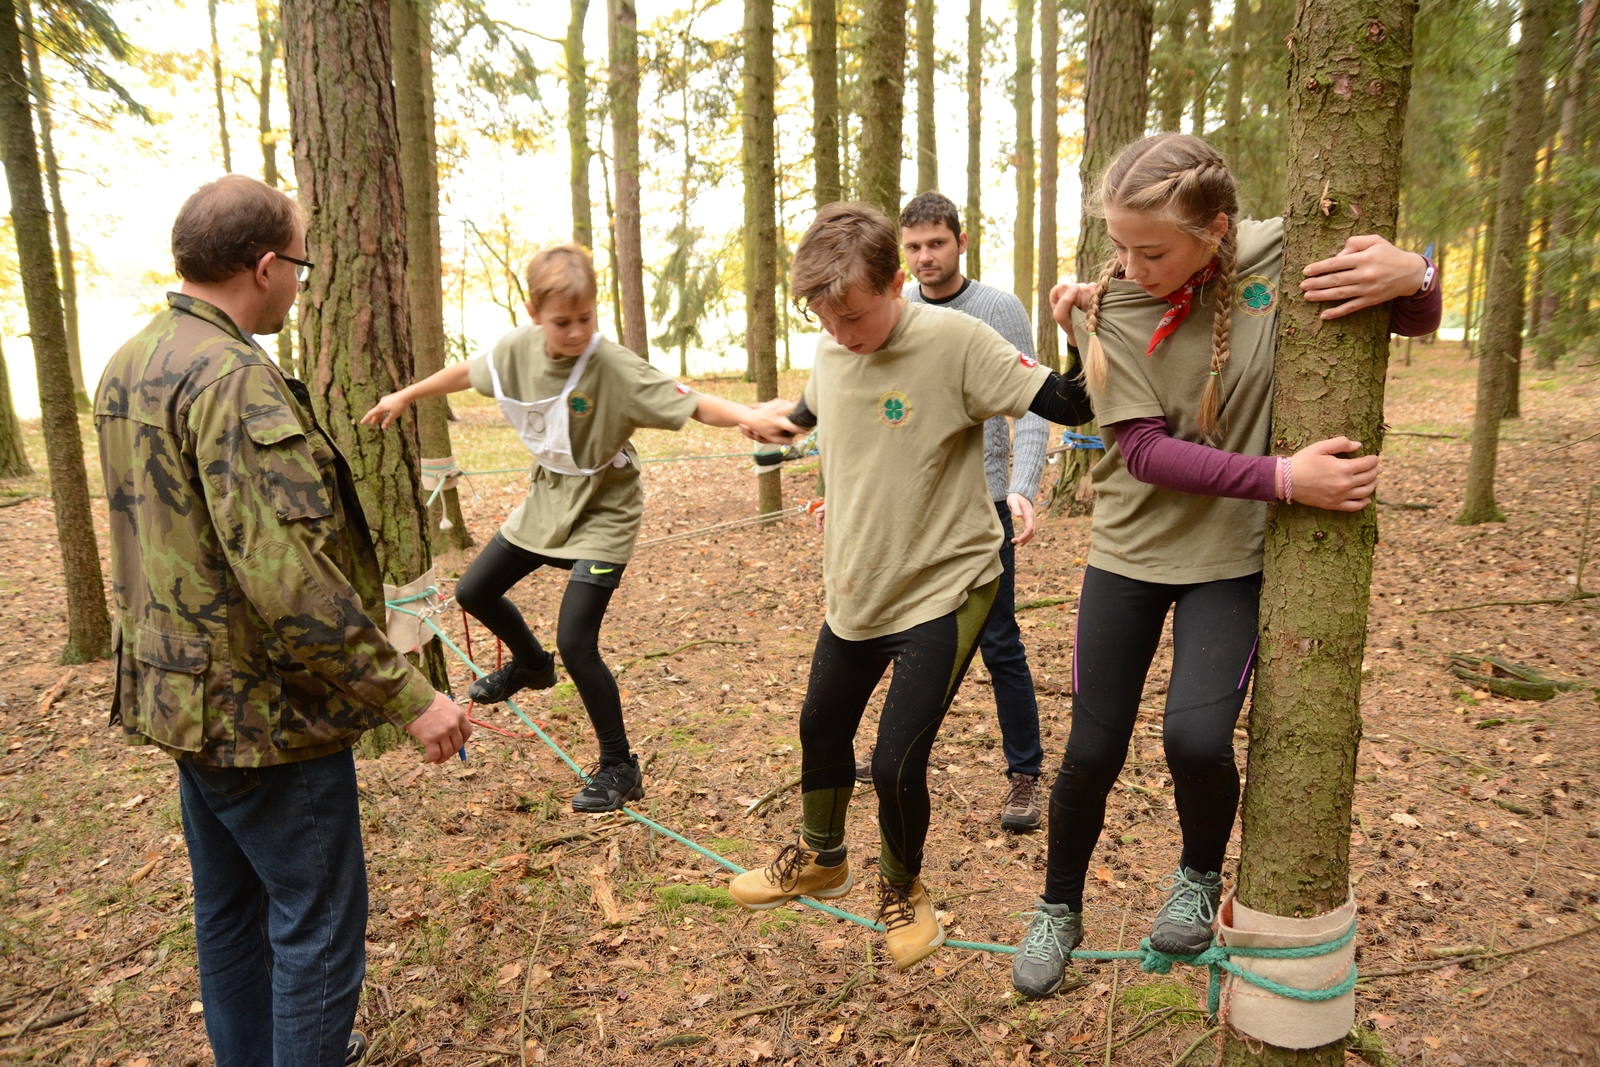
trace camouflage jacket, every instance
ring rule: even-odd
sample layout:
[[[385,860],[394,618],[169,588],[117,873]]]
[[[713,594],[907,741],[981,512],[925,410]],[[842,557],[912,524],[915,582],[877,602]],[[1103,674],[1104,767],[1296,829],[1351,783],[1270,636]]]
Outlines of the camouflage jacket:
[[[95,417],[109,507],[117,671],[111,714],[133,744],[154,743],[174,756],[218,767],[263,766],[319,757],[347,748],[363,730],[387,721],[403,728],[423,711],[434,695],[426,678],[392,647],[375,619],[384,619],[382,580],[348,465],[316,425],[305,384],[286,377],[225,313],[205,301],[174,293],[163,311],[112,357],[97,390]]]

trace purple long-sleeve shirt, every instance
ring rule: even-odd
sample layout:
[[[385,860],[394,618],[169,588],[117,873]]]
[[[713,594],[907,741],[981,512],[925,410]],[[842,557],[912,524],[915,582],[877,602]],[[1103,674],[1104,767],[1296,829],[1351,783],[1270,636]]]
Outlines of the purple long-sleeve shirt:
[[[1111,425],[1126,468],[1139,481],[1176,491],[1199,495],[1269,501],[1278,499],[1277,477],[1278,457],[1242,455],[1171,437],[1165,418],[1157,416],[1121,421]],[[1437,329],[1442,317],[1442,290],[1437,277],[1427,291],[1391,301],[1391,333],[1403,336],[1423,336]]]

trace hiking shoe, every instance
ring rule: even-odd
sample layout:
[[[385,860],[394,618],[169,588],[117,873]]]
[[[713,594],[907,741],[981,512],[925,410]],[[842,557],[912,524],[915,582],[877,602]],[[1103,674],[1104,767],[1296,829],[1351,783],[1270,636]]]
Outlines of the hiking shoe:
[[[730,883],[729,892],[733,899],[750,910],[770,910],[800,896],[807,896],[823,900],[839,898],[847,894],[853,886],[853,875],[847,858],[836,866],[823,866],[817,863],[818,852],[801,843],[785,846],[770,865],[745,871]]]
[[[542,690],[553,687],[557,680],[555,658],[547,653],[547,664],[542,668],[530,667],[514,659],[508,664],[475,680],[469,688],[469,697],[475,703],[488,705],[502,702],[524,689]]]
[[[1160,889],[1169,893],[1167,900],[1158,911],[1152,929],[1150,941],[1152,947],[1170,955],[1191,955],[1199,953],[1210,947],[1222,891],[1221,875],[1216,872],[1204,874],[1181,866],[1178,871],[1161,879]]]
[[[630,755],[625,762],[604,763],[591,770],[586,787],[572,799],[573,811],[589,813],[619,810],[630,801],[643,798],[645,794],[642,784],[642,772],[637,755]]]
[[[873,781],[872,770],[872,760],[875,749],[875,745],[862,757],[855,759],[855,780],[859,783],[869,784]]]
[[[877,918],[885,927],[886,946],[897,970],[909,970],[944,944],[947,934],[938,921],[930,900],[918,875],[910,884],[900,885],[881,878],[879,883],[880,903]]]
[[[1057,991],[1063,982],[1070,962],[1070,953],[1083,939],[1082,913],[1073,911],[1065,904],[1048,904],[1041,900],[1032,914],[1030,926],[1019,944],[1013,963],[1012,981],[1014,989],[1023,996],[1034,999],[1046,997]]]
[[[364,1034],[358,1031],[352,1031],[348,1039],[344,1064],[348,1066],[359,1063],[367,1050],[368,1042]]]
[[[1040,828],[1042,820],[1042,786],[1040,777],[1011,772],[1008,776],[1010,784],[1003,806],[1000,820],[1002,829],[1015,833],[1031,832]]]
[[[751,470],[758,474],[778,469],[785,465],[803,460],[815,453],[815,431],[803,441],[776,449],[757,450],[752,455],[753,464]]]

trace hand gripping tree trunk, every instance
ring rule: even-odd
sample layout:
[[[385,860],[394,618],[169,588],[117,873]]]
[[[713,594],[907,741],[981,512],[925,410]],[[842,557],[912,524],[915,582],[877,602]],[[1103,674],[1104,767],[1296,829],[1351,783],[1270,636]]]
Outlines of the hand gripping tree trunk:
[[[68,633],[61,661],[74,664],[104,657],[109,649],[110,623],[88,495],[87,475],[74,398],[63,313],[51,245],[49,218],[40,177],[40,161],[34,137],[24,61],[13,0],[0,0],[0,156],[6,173],[19,266],[34,353],[52,497],[66,589]]]
[[[742,163],[744,183],[746,342],[759,400],[775,399],[778,389],[776,356],[777,312],[776,304],[777,238],[775,211],[775,64],[773,52],[773,0],[746,0],[743,39]],[[758,509],[761,514],[782,512],[781,472],[776,470],[758,476]]]
[[[817,209],[841,199],[840,140],[840,114],[838,72],[838,28],[836,0],[810,0],[811,34],[808,51],[813,91],[813,116],[814,202]]]
[[[1344,434],[1374,452],[1380,445],[1390,315],[1383,306],[1326,323],[1293,285],[1306,266],[1357,233],[1395,234],[1404,124],[1411,75],[1412,0],[1299,0],[1291,40],[1285,252],[1277,345],[1272,436],[1274,452],[1286,455],[1318,440]],[[1354,514],[1294,506],[1272,506],[1268,518],[1261,604],[1259,656],[1250,725],[1237,898],[1248,907],[1275,915],[1309,918],[1341,907],[1348,899],[1350,817],[1357,746],[1361,732],[1359,704],[1376,515],[1372,506]],[[1223,1060],[1232,1067],[1343,1063],[1343,1041],[1306,1051],[1263,1049],[1231,1036]]]
[[[641,165],[639,151],[638,101],[640,85],[636,0],[609,0],[611,101],[616,194],[616,259],[623,325],[623,345],[642,358],[648,359],[648,325],[644,299],[640,193]]]
[[[1500,425],[1504,412],[1510,365],[1520,360],[1528,254],[1529,221],[1525,192],[1534,182],[1543,103],[1542,59],[1551,30],[1551,0],[1525,0],[1503,145],[1484,307],[1484,321],[1478,368],[1476,406],[1464,498],[1457,521],[1467,525],[1504,520],[1495,500],[1495,481]]]
[[[905,72],[907,45],[905,0],[863,0],[864,46],[862,60],[862,137],[860,161],[860,199],[876,204],[894,221],[900,212],[900,182]]]
[[[1057,78],[1058,72],[1060,17],[1058,0],[1040,0],[1040,154],[1038,196],[1038,304],[1035,316],[1037,358],[1052,370],[1060,370],[1058,330],[1049,306],[1049,293],[1057,282],[1059,268],[1057,212],[1060,146]]]
[[[390,0],[395,103],[406,226],[406,287],[411,327],[412,380],[421,380],[443,368],[445,355],[438,177],[431,60],[430,0]],[[470,547],[473,541],[462,514],[458,489],[444,489],[429,511],[428,523],[438,550]],[[414,408],[422,456],[441,459],[453,455],[446,399],[434,396],[419,401]]]
[[[981,242],[983,227],[981,207],[982,164],[981,149],[984,28],[981,0],[969,0],[968,21],[966,84],[968,105],[968,137],[966,170],[967,196],[965,223],[968,245],[965,255],[965,275],[975,280],[981,277]]]
[[[414,422],[384,432],[359,426],[356,421],[378,398],[410,382],[411,331],[406,279],[406,212],[393,84],[388,4],[350,4],[340,0],[284,0],[282,14],[292,144],[299,198],[308,219],[307,258],[318,264],[300,301],[298,317],[305,375],[321,426],[350,463],[385,581],[399,585],[425,574],[432,562],[426,510],[419,484],[419,445]],[[449,685],[439,642],[428,643],[423,665],[436,688]]]
[[[569,162],[573,226],[573,242],[593,250],[592,205],[589,178],[591,152],[588,139],[588,85],[583,32],[590,0],[571,0],[568,30],[564,43],[568,97],[567,126],[570,154]]]

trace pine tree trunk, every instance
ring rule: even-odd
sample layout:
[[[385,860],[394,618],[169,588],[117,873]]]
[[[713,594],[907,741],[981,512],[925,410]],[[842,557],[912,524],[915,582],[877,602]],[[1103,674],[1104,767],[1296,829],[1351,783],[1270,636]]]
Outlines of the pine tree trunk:
[[[1166,67],[1165,79],[1162,85],[1159,124],[1161,133],[1179,131],[1187,99],[1190,76],[1186,34],[1190,0],[1169,0],[1164,24],[1167,59],[1165,64],[1158,63],[1157,68]]]
[[[412,378],[410,314],[406,280],[406,219],[401,150],[395,104],[388,4],[349,4],[341,0],[284,0],[282,7],[286,75],[298,196],[308,218],[307,257],[318,265],[299,301],[300,344],[304,371],[320,425],[350,464],[385,582],[404,584],[426,572],[433,562],[426,513],[419,482],[420,452],[415,424],[407,420],[385,432],[357,425],[358,418],[381,396],[405,386]],[[423,665],[436,688],[448,688],[440,644],[427,644]]]
[[[812,82],[813,114],[814,204],[819,209],[842,198],[840,159],[840,111],[838,69],[838,28],[836,0],[810,0],[811,36],[808,52]]]
[[[966,174],[967,194],[965,225],[968,241],[965,257],[965,275],[975,280],[981,277],[981,242],[983,227],[981,205],[982,164],[981,147],[984,27],[981,0],[969,0],[967,31],[967,63],[966,76],[968,129]]]
[[[43,76],[29,0],[19,0],[18,7],[39,133],[39,141],[49,193],[59,271],[59,281],[65,319],[66,338],[76,403],[80,411],[87,412],[90,407],[82,365],[75,261],[68,219],[61,192],[60,171],[53,145],[53,125],[48,87]]]
[[[608,283],[613,321],[614,337],[621,339],[624,335],[623,328],[622,303],[617,245],[616,213],[611,186],[611,171],[608,162],[602,159],[601,174],[602,178],[605,214],[607,225],[607,245],[609,269]],[[603,145],[604,129],[602,123],[601,137]]]
[[[936,143],[937,133],[934,105],[935,46],[934,39],[934,0],[915,0],[916,21],[917,141],[917,193],[939,189],[938,160]]]
[[[617,266],[621,296],[624,346],[648,360],[648,321],[646,316],[643,277],[640,192],[639,118],[638,107],[640,80],[635,0],[609,0],[610,20],[613,144],[616,201],[615,212]]]
[[[1469,232],[1470,248],[1469,271],[1466,295],[1462,344],[1463,351],[1470,354],[1473,350],[1472,335],[1474,321],[1479,262],[1479,237],[1476,224]]]
[[[1489,255],[1484,321],[1477,380],[1476,406],[1463,504],[1456,521],[1468,525],[1505,519],[1495,501],[1495,477],[1501,419],[1504,411],[1511,365],[1521,357],[1529,225],[1524,193],[1534,180],[1543,103],[1542,59],[1551,29],[1551,0],[1525,0],[1500,166],[1492,250]]]
[[[1360,696],[1373,550],[1377,539],[1376,508],[1348,514],[1302,506],[1272,506],[1266,534],[1257,672],[1250,721],[1237,899],[1246,906],[1275,915],[1308,918],[1339,908],[1348,900],[1350,824],[1357,747],[1361,733]],[[1401,170],[1401,144],[1412,67],[1412,0],[1300,0],[1290,41],[1289,119],[1283,279],[1301,278],[1303,268],[1357,233],[1395,234]],[[1375,451],[1381,445],[1389,315],[1383,306],[1324,323],[1318,305],[1291,296],[1280,303],[1273,409],[1273,450],[1282,455],[1341,433]],[[1310,1051],[1264,1048],[1230,1033],[1222,1061],[1230,1067],[1345,1063],[1343,1039]],[[1360,92],[1341,92],[1340,85],[1361,86]]]
[[[745,0],[743,36],[743,123],[742,156],[744,186],[746,345],[759,401],[777,397],[777,238],[775,210],[775,62],[773,52],[773,0]],[[763,514],[782,512],[781,472],[775,470],[758,476],[758,511]]]
[[[1035,317],[1037,358],[1052,370],[1060,370],[1057,326],[1051,312],[1048,295],[1058,279],[1057,212],[1059,164],[1059,144],[1058,71],[1060,14],[1057,0],[1040,0],[1040,154],[1038,200],[1038,304]]]
[[[905,0],[863,0],[864,45],[862,55],[864,89],[861,102],[862,128],[860,155],[860,199],[877,204],[893,221],[899,217],[901,192],[900,183],[906,54],[907,48]]]
[[[216,109],[219,126],[220,144],[225,172],[232,173],[231,152],[227,123],[225,99],[221,64],[221,54],[217,30],[217,18],[218,0],[208,0],[208,15],[210,34],[212,68]]]
[[[1211,54],[1211,27],[1212,9],[1211,0],[1197,0],[1195,7],[1196,23],[1193,55],[1206,56]],[[1210,85],[1209,78],[1201,77],[1197,70],[1194,82],[1194,93],[1191,116],[1191,131],[1194,136],[1204,137],[1206,133],[1206,114]]]
[[[1247,58],[1247,34],[1250,12],[1248,0],[1235,0],[1229,35],[1228,79],[1224,107],[1224,152],[1228,165],[1237,172],[1242,169],[1242,133],[1243,99]]]
[[[567,73],[567,128],[570,151],[570,174],[573,242],[593,250],[592,214],[589,178],[591,154],[588,139],[588,84],[583,32],[590,0],[571,0],[568,30],[564,43],[564,50]]]
[[[1016,187],[1016,214],[1014,224],[1013,261],[1013,291],[1026,310],[1033,305],[1035,181],[1035,146],[1033,130],[1033,32],[1034,0],[1017,0],[1016,66],[1013,85],[1016,126],[1016,145],[1013,159]]]
[[[1564,246],[1570,244],[1576,221],[1568,185],[1575,175],[1573,170],[1581,164],[1579,119],[1587,104],[1589,56],[1592,48],[1600,0],[1585,0],[1580,12],[1571,65],[1565,84],[1559,128],[1555,178],[1552,194],[1555,204],[1550,226],[1550,247],[1558,254],[1559,266],[1550,272],[1552,277],[1544,295],[1543,318],[1548,323],[1556,320],[1563,298],[1567,297],[1574,270],[1565,260]],[[1567,344],[1558,331],[1553,331],[1539,344],[1536,367],[1543,370],[1554,369]]]
[[[259,52],[258,115],[258,139],[263,159],[263,182],[277,189],[280,184],[276,155],[276,145],[271,117],[271,97],[273,64],[279,43],[278,28],[271,5],[267,0],[257,0]]]
[[[444,368],[445,359],[439,195],[431,49],[431,0],[390,0],[395,107],[406,224],[406,283],[411,331],[411,380],[421,380]],[[473,541],[462,514],[458,488],[444,489],[429,510],[428,523],[437,550],[470,548]],[[453,455],[445,398],[432,396],[416,402],[415,411],[421,455],[428,458],[442,458]]]
[[[35,474],[26,454],[20,421],[16,413],[3,353],[0,353],[0,479],[29,477]]]
[[[0,159],[6,173],[18,261],[35,361],[51,493],[66,589],[68,633],[61,657],[63,663],[79,663],[104,657],[109,652],[110,622],[89,500],[86,469],[66,341],[66,331],[51,245],[49,216],[41,182],[41,166],[34,135],[23,53],[13,0],[0,0]]]
[[[1087,50],[1084,147],[1079,168],[1084,197],[1077,260],[1077,276],[1085,281],[1094,279],[1112,252],[1103,220],[1091,214],[1087,208],[1099,177],[1121,148],[1144,135],[1148,98],[1149,53],[1154,19],[1148,0],[1090,0],[1086,28]]]

